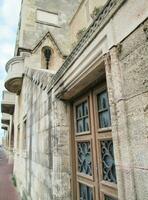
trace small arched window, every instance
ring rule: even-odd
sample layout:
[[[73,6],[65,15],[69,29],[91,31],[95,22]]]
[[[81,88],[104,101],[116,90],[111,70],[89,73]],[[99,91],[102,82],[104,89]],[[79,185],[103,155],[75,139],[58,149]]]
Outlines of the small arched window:
[[[49,68],[49,63],[51,59],[52,51],[50,47],[46,46],[42,48],[42,61],[43,59],[42,63],[44,68],[47,69]]]

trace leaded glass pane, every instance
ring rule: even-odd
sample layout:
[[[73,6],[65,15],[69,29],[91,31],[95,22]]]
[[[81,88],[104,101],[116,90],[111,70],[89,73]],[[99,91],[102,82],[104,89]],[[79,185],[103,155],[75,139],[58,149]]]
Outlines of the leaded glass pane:
[[[87,116],[85,119],[84,117],[84,129],[85,131],[89,131],[89,120]]]
[[[93,191],[91,187],[87,187],[89,186],[83,184],[79,184],[80,196],[80,200],[93,200]]]
[[[98,104],[99,106],[99,110],[105,109],[109,107],[108,105],[108,101],[107,92],[105,91],[101,93],[100,93],[98,97],[98,102],[99,100]]]
[[[79,119],[81,120],[77,120],[77,132],[83,132],[84,130],[83,119]]]
[[[83,173],[87,175],[92,176],[92,164],[91,151],[91,147],[90,142],[80,142],[77,144],[78,152],[78,171],[81,173]]]
[[[101,151],[102,157],[103,167],[102,165],[103,169],[103,179],[106,181],[112,182],[116,183],[116,176],[115,163],[114,159],[113,144],[112,140],[105,140],[107,141],[102,141],[101,144]]]
[[[83,103],[83,112],[84,116],[88,116],[88,105],[87,101]]]
[[[115,200],[115,199],[106,195],[104,196],[105,198],[105,200]]]
[[[83,108],[81,103],[78,107],[77,105],[76,111],[77,115],[77,119],[82,117],[83,115]]]
[[[99,94],[98,94],[97,98],[98,106],[98,110],[99,126],[101,128],[110,127],[111,125],[110,112],[108,98],[107,91],[105,91],[103,92]]]
[[[100,127],[101,128],[110,127],[111,126],[110,117],[109,111],[108,110],[100,113],[99,113]]]
[[[89,131],[89,124],[88,109],[88,103],[89,102],[85,101],[83,102],[76,107],[76,119],[77,133],[79,133]]]

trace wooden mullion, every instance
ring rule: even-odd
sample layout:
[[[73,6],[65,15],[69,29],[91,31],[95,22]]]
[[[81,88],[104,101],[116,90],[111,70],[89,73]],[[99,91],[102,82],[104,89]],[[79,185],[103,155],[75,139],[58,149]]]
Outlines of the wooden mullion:
[[[100,109],[99,108],[98,113],[100,113],[110,110],[107,108],[103,108],[105,109]]]
[[[94,161],[93,159],[94,167],[94,174],[95,178],[94,182],[95,186],[95,196],[96,200],[100,199],[99,196],[99,180],[98,171],[97,160],[97,156],[96,141],[95,126],[94,111],[94,104],[93,97],[93,93],[91,90],[90,95],[90,107],[91,113],[90,111],[91,124],[92,130],[91,128],[92,135],[93,145],[94,143],[93,148],[93,157]]]
[[[107,183],[105,184],[100,183],[100,192],[107,195],[112,197],[116,199],[117,199],[118,195],[117,188],[118,187],[114,185],[110,186],[112,185],[108,183],[107,185]]]
[[[74,137],[75,139],[74,128],[74,116],[73,107],[71,104],[70,109],[70,117],[71,115],[70,120],[71,118],[70,123],[71,130],[70,139],[71,146],[70,148],[72,156],[71,162],[72,170],[71,180],[72,194],[72,200],[78,199],[77,198],[77,192],[74,191],[77,191],[76,186],[76,175],[75,177],[76,172],[76,168],[75,164],[76,162],[75,147],[75,142]]]
[[[94,179],[93,173],[92,176],[86,175],[80,172],[77,172],[77,177],[82,178],[84,180],[89,182],[90,180],[92,184],[93,181]],[[93,171],[92,170],[92,172],[93,172]]]
[[[77,137],[86,135],[90,135],[92,133],[90,131],[86,131],[86,132],[75,133],[76,138]]]
[[[80,135],[75,137],[75,142],[84,142],[91,141],[92,137],[91,135]]]
[[[93,101],[94,117],[94,126],[95,132],[96,152],[96,160],[97,164],[96,168],[97,166],[98,176],[98,194],[99,198],[97,199],[102,200],[103,200],[103,199],[100,192],[100,183],[102,179],[102,175],[101,177],[102,171],[102,163],[100,155],[100,150],[98,141],[99,133],[97,132],[99,125],[99,121],[98,112],[97,107],[98,109],[97,100],[97,93],[96,91],[98,90],[94,90],[93,95]]]
[[[77,121],[85,118],[90,117],[88,115],[84,115],[84,116],[77,118],[76,119]]]
[[[95,137],[99,140],[103,140],[112,139],[112,133],[110,132],[104,132],[102,133],[96,133],[97,136]]]
[[[97,102],[97,96],[99,89],[99,88],[94,90],[93,99],[94,97],[94,109],[95,127],[96,140],[97,156],[97,160],[98,164],[99,180],[100,196],[100,200],[104,200],[104,193],[107,194],[111,194],[112,191],[112,196],[116,197],[117,199],[117,189],[116,184],[109,184],[105,181],[103,179],[103,167],[101,151],[101,144],[100,142],[104,140],[112,140],[112,136],[111,127],[103,128],[99,128],[99,116],[98,114],[102,113],[101,112],[109,110],[109,108],[107,108],[103,110],[97,110],[98,107]],[[104,183],[106,184],[101,184]]]

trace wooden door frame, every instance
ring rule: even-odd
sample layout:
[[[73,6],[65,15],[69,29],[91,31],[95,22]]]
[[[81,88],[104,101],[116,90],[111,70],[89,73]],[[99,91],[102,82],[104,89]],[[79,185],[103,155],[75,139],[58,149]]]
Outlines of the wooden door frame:
[[[102,162],[100,154],[100,149],[99,145],[101,140],[112,140],[112,132],[111,127],[99,129],[98,126],[97,120],[97,116],[95,111],[96,105],[97,107],[96,100],[96,95],[101,92],[105,90],[107,90],[106,82],[104,80],[104,83],[96,86],[91,89],[85,94],[79,97],[72,102],[70,108],[70,121],[71,131],[70,135],[71,153],[72,157],[71,161],[72,171],[72,179],[71,183],[72,187],[72,199],[75,200],[79,200],[79,182],[93,188],[93,190],[94,200],[104,200],[104,194],[114,198],[117,199],[117,185],[103,180],[102,177],[103,172],[102,171]],[[76,149],[77,149],[76,145],[78,141],[90,141],[93,146],[92,151],[92,167],[93,179],[90,179],[84,176],[85,177],[80,178],[79,174],[77,174],[77,160]],[[82,134],[76,134],[75,129],[76,131],[76,121],[75,116],[76,110],[75,112],[76,105],[77,105],[85,100],[86,99],[88,100],[89,118],[90,127],[90,131]],[[91,181],[93,181],[93,184],[91,184]],[[84,137],[85,135],[85,140],[83,139]],[[87,182],[84,181],[87,179]]]

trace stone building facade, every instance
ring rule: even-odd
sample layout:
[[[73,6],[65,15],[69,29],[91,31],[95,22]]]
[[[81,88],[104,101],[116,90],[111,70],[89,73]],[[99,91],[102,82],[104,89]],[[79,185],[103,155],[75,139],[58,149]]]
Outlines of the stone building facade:
[[[18,190],[23,200],[123,200],[148,200],[148,194],[148,75],[148,0],[111,0],[107,1],[97,0],[68,1],[60,0],[53,1],[23,0],[22,4],[14,58],[7,62],[6,69],[8,75],[4,84],[10,95],[15,96],[15,101],[8,106],[4,97],[1,105],[3,113],[9,114],[9,122],[3,119],[4,127],[7,132],[7,141],[8,151],[13,149],[14,165],[14,174],[16,178]]]

